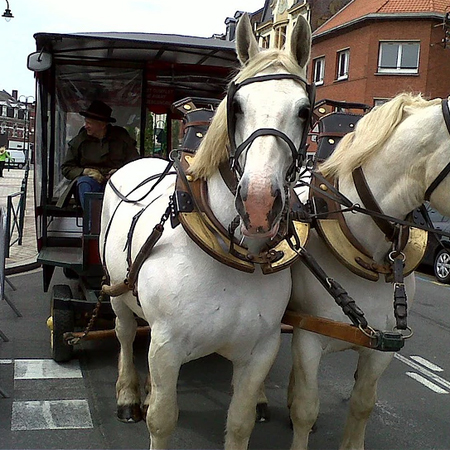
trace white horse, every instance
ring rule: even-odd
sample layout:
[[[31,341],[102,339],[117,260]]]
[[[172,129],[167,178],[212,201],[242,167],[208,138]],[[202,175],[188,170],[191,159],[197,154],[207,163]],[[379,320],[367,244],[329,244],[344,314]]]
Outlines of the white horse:
[[[450,214],[448,195],[450,188],[450,177],[446,176],[441,182],[432,183],[450,160],[450,135],[445,123],[440,99],[426,101],[420,96],[401,94],[389,102],[367,114],[358,123],[354,132],[344,137],[331,157],[319,167],[322,174],[339,179],[339,191],[354,203],[363,206],[352,178],[352,170],[361,166],[369,187],[384,214],[403,219],[429,197],[432,206],[445,215]],[[307,449],[309,433],[319,413],[318,370],[322,355],[348,349],[356,350],[359,354],[355,382],[350,401],[349,411],[340,449],[360,450],[364,448],[365,428],[375,403],[378,380],[393,358],[393,352],[382,352],[295,328],[292,341],[293,363],[289,399],[294,432],[292,449]],[[393,285],[381,275],[379,281],[370,281],[355,274],[341,264],[313,229],[306,247],[329,276],[340,283],[363,311],[370,326],[380,330],[393,330],[395,323],[393,308]],[[293,291],[289,308],[304,313],[341,322],[349,322],[330,296],[302,263],[298,262],[292,267]],[[371,254],[376,262],[384,264],[391,245],[371,218],[364,214],[345,213],[345,218],[352,233]],[[413,300],[415,289],[414,274],[404,279],[409,303]]]
[[[259,389],[276,356],[280,340],[280,321],[289,299],[291,288],[291,277],[289,269],[265,276],[258,265],[253,273],[245,273],[218,262],[199,248],[188,236],[181,226],[173,229],[167,226],[164,233],[140,269],[135,288],[137,297],[128,291],[110,299],[116,316],[115,330],[120,343],[119,372],[116,389],[119,418],[124,421],[139,420],[140,397],[138,375],[133,364],[133,344],[136,328],[135,314],[145,319],[152,330],[148,359],[151,383],[147,383],[146,416],[151,448],[167,448],[178,417],[176,393],[180,366],[184,363],[217,352],[233,362],[233,393],[227,417],[225,447],[233,450],[246,448],[254,425]],[[248,17],[244,14],[237,29],[237,52],[243,67],[233,82],[233,96],[229,102],[227,119],[227,99],[220,104],[209,129],[190,167],[190,177],[207,179],[209,206],[225,230],[238,214],[241,222],[235,236],[255,254],[277,234],[281,219],[285,216],[288,188],[295,179],[297,151],[304,139],[304,129],[308,127],[310,101],[306,91],[305,68],[310,55],[311,35],[309,24],[300,17],[292,37],[289,51],[273,50],[259,51]],[[174,191],[174,175],[168,175],[143,199],[135,203],[123,202],[109,184],[106,188],[102,213],[100,248],[112,285],[121,285],[127,273],[127,246],[131,246],[131,259],[135,258],[154,226],[158,224],[169,203],[169,197]],[[133,191],[138,184],[152,175],[163,172],[165,163],[156,159],[141,159],[126,166],[111,177],[115,189],[137,200],[149,190],[145,185]],[[219,172],[219,164],[229,161],[228,144],[233,148],[238,181],[236,196],[230,192]],[[142,211],[132,234],[131,244],[126,242],[133,216]],[[232,119],[233,132],[227,137],[227,123]]]

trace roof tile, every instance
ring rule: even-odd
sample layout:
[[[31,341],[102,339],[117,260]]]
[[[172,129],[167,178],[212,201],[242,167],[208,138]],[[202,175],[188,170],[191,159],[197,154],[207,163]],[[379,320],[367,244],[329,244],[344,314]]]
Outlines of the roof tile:
[[[450,0],[359,0],[354,0],[349,3],[314,32],[314,34],[318,34],[342,25],[370,14],[414,13],[427,12],[432,12],[443,13],[450,12]]]

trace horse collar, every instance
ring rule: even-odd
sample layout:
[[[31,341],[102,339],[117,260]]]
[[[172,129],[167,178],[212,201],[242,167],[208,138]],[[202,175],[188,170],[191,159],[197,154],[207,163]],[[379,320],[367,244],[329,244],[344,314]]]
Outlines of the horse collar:
[[[175,193],[176,213],[179,221],[190,238],[203,250],[218,261],[224,264],[244,272],[254,272],[256,264],[260,265],[263,273],[267,274],[277,272],[288,267],[299,258],[299,253],[292,248],[297,238],[303,247],[306,243],[309,232],[309,224],[298,221],[293,221],[295,237],[289,235],[274,241],[273,245],[264,250],[258,255],[251,254],[248,249],[239,244],[222,225],[214,215],[209,205],[207,195],[207,183],[201,179],[195,180],[186,175],[193,155],[186,152],[180,151],[175,161],[175,166],[178,172]]]
[[[362,245],[349,229],[339,203],[327,194],[328,188],[318,177],[313,177],[312,183],[316,188],[311,190],[310,199],[314,205],[315,213],[321,216],[315,219],[314,223],[319,235],[339,261],[346,267],[357,275],[372,281],[377,281],[380,274],[384,274],[387,282],[392,281],[392,274],[391,263],[380,264],[375,261],[371,252]],[[427,232],[414,227],[410,227],[408,240],[402,252],[405,256],[404,276],[411,273],[421,261],[427,245]],[[338,181],[326,180],[331,185],[336,185]]]

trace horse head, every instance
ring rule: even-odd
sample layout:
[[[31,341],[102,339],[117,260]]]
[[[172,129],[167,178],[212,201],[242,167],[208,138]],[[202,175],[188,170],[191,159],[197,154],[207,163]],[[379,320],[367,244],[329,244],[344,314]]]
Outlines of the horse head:
[[[290,187],[306,154],[306,137],[310,122],[312,104],[314,100],[313,90],[305,78],[305,67],[309,59],[311,43],[311,31],[308,22],[300,16],[293,31],[289,51],[275,50],[260,50],[254,37],[248,15],[241,16],[237,29],[237,53],[242,66],[241,71],[229,87],[227,98],[227,120],[231,167],[234,171],[238,182],[235,201],[236,208],[241,220],[241,231],[243,235],[253,238],[272,238],[277,234],[283,214],[287,209]]]

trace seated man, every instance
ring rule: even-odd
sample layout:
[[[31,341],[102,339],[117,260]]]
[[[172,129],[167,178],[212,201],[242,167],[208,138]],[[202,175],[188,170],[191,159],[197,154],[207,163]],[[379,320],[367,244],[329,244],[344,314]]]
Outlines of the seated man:
[[[86,192],[103,192],[106,182],[115,171],[127,163],[140,157],[136,149],[136,142],[123,127],[110,125],[117,120],[111,117],[112,109],[102,101],[94,100],[86,111],[81,111],[80,115],[85,116],[85,125],[80,131],[68,144],[68,152],[62,167],[62,173],[68,180],[76,180],[78,196],[82,207],[84,208],[84,196]]]

